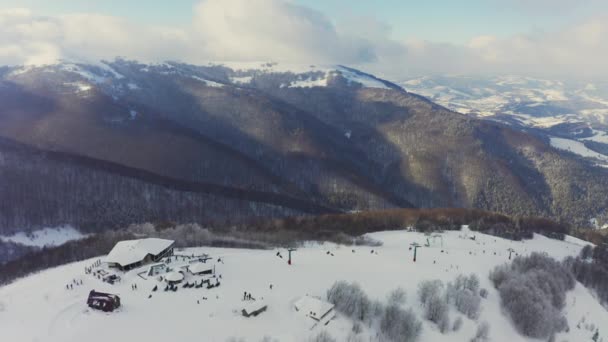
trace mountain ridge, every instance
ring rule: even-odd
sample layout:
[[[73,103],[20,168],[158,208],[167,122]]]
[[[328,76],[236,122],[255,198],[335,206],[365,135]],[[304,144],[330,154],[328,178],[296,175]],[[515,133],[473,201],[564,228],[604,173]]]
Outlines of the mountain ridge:
[[[87,65],[63,64],[30,69],[14,68],[5,71],[0,82],[0,96],[4,104],[0,113],[0,137],[40,148],[103,160],[174,179],[283,196],[337,211],[385,209],[400,207],[468,207],[526,216],[549,216],[583,225],[591,218],[605,219],[602,215],[608,204],[597,192],[608,188],[604,171],[585,161],[554,149],[543,139],[501,124],[478,120],[455,112],[372,75],[344,66],[331,69],[314,66],[302,67],[303,71],[292,71],[278,64],[266,63],[255,69],[233,69],[224,65],[197,66],[175,63],[149,65],[118,59],[102,68]]]

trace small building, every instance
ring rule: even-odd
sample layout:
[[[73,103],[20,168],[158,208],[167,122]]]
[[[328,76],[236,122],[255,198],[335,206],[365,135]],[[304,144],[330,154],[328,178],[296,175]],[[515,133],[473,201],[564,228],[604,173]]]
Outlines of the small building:
[[[112,294],[105,293],[99,292],[92,290],[89,294],[87,301],[87,305],[93,309],[100,310],[106,312],[111,312],[119,308],[121,304],[119,296]]]
[[[167,273],[168,269],[168,267],[167,265],[163,263],[158,263],[160,264],[155,264],[151,265],[148,272],[148,276],[152,277],[157,275]]]
[[[174,271],[169,273],[164,277],[164,278],[167,283],[171,284],[175,284],[179,283],[184,280],[184,274],[180,272]]]
[[[330,303],[321,300],[307,295],[297,300],[294,304],[294,309],[299,312],[305,316],[310,318],[315,321],[315,325],[319,323],[326,324],[333,318],[334,314],[334,305]]]
[[[214,273],[214,269],[213,266],[204,263],[199,262],[192,264],[188,265],[188,269],[191,274],[196,275],[210,275]]]
[[[110,267],[114,267],[123,271],[127,271],[144,265],[150,263],[157,262],[165,257],[173,255],[174,240],[170,240],[155,238],[147,238],[145,239],[120,241],[115,245],[106,258],[106,262]]]
[[[241,311],[243,316],[248,318],[251,317],[255,317],[264,312],[267,310],[267,306],[264,301],[254,301],[256,302],[251,302],[246,305]]]

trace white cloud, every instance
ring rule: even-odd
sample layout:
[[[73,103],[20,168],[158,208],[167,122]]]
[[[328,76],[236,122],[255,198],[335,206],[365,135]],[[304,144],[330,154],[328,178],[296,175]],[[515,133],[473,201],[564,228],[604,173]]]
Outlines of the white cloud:
[[[305,62],[327,62],[340,60],[348,63],[374,60],[373,46],[363,39],[339,33],[329,19],[319,12],[284,0],[204,0],[196,8],[194,26],[196,37],[206,43],[208,54],[217,59],[237,59],[256,60],[273,59]]]
[[[38,64],[49,63],[59,59],[100,60],[121,56],[145,61],[179,60],[194,63],[222,60],[255,61],[285,61],[307,63],[339,63],[353,65],[394,78],[415,74],[488,74],[509,73],[566,77],[608,77],[608,16],[598,16],[556,32],[535,32],[503,38],[487,35],[472,38],[468,44],[460,45],[419,41],[398,41],[391,37],[391,27],[385,23],[369,18],[353,18],[349,21],[334,23],[322,13],[286,0],[203,0],[195,7],[192,23],[183,27],[165,27],[136,24],[125,19],[91,13],[74,14],[56,17],[40,17],[26,9],[0,10],[0,64]]]

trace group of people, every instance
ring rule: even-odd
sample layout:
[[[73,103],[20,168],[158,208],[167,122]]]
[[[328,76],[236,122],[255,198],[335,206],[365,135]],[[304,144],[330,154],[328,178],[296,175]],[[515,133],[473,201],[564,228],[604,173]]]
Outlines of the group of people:
[[[251,296],[253,295],[252,294],[245,291],[244,293],[243,300],[254,300],[255,302],[255,298]]]
[[[85,270],[85,274],[91,274],[93,270],[93,268],[98,267],[101,265],[101,261],[102,260],[98,259],[90,266],[89,267],[85,267],[84,272]]]
[[[83,281],[80,279],[72,279],[74,280],[70,283],[66,284],[66,289],[68,290],[72,290],[75,284],[77,286],[83,285]]]
[[[131,285],[131,289],[133,290],[137,290],[138,288],[136,283],[135,283]]]

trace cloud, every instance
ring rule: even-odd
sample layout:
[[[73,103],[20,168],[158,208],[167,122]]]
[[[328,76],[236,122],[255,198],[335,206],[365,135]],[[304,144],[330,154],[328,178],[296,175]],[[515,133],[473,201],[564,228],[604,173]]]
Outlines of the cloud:
[[[474,37],[466,44],[461,45],[414,40],[403,42],[404,48],[400,58],[394,56],[392,60],[400,60],[402,63],[393,63],[390,74],[382,69],[383,74],[401,76],[409,75],[452,74],[478,75],[515,74],[556,78],[604,78],[608,76],[608,66],[605,62],[608,58],[608,16],[598,16],[555,32],[536,32],[515,35],[503,38],[491,35],[483,35]],[[371,65],[372,70],[379,67]]]
[[[573,11],[588,8],[596,8],[605,5],[605,0],[507,0],[489,0],[493,2],[493,5],[500,9],[504,9],[513,10],[521,13],[547,16],[548,15],[561,15]]]
[[[195,7],[193,21],[188,28],[174,28],[138,25],[121,18],[86,13],[52,17],[35,16],[28,9],[13,9],[0,12],[0,41],[6,42],[0,49],[0,64],[38,64],[51,63],[59,59],[77,59],[88,60],[111,59],[118,55],[145,61],[181,60],[195,63],[212,60],[270,60],[308,63],[323,62],[361,63],[375,60],[374,45],[365,38],[339,33],[329,19],[320,12],[283,0],[203,0]]]
[[[517,74],[559,77],[608,77],[608,66],[604,63],[608,56],[608,16],[599,15],[555,32],[532,32],[506,37],[483,35],[473,38],[466,44],[449,44],[417,40],[401,41],[392,35],[390,26],[373,18],[357,17],[335,23],[322,13],[287,0],[203,0],[194,8],[192,22],[181,27],[168,27],[137,24],[123,18],[87,13],[50,17],[38,16],[26,9],[0,10],[0,64],[45,64],[61,59],[92,61],[120,56],[148,62],[174,60],[196,63],[225,60],[234,61],[284,61],[302,63],[338,63],[352,65],[394,79],[415,75],[436,74]]]
[[[198,38],[205,42],[209,55],[221,59],[242,59],[255,60],[274,59],[305,62],[328,62],[340,60],[346,63],[374,61],[375,57],[373,44],[360,37],[340,34],[326,16],[319,12],[293,3],[281,0],[207,0],[200,3],[195,10],[194,27]]]
[[[76,14],[57,17],[40,17],[25,9],[0,10],[0,39],[3,43],[0,47],[0,64],[10,65],[21,64],[49,64],[61,59],[92,61],[103,59],[112,59],[119,55],[148,60],[155,59],[173,59],[189,51],[187,34],[177,29],[136,25],[124,19],[94,14]]]

